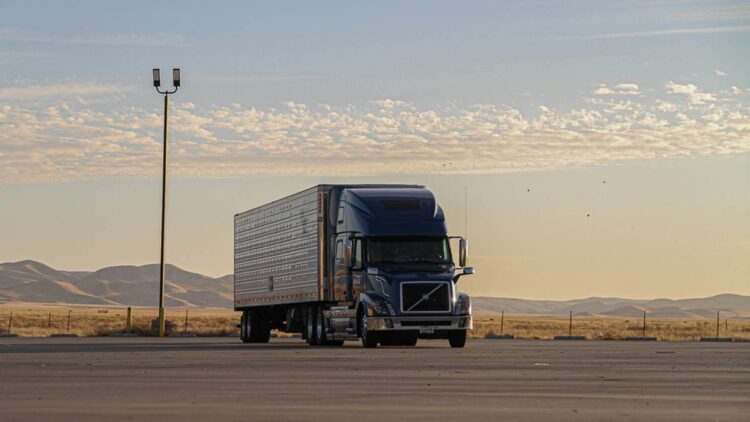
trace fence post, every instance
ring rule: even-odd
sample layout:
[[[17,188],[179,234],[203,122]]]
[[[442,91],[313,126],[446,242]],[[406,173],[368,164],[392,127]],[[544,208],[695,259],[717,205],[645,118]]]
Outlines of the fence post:
[[[644,309],[643,314],[643,323],[642,336],[645,337],[646,337],[646,312]]]
[[[572,337],[572,309],[570,310],[569,321],[569,337]]]
[[[69,310],[68,315],[66,331],[66,333],[69,333],[70,323],[72,310]]]
[[[717,308],[717,313],[716,334],[716,338],[719,338],[720,320],[720,312]]]
[[[10,334],[12,329],[13,314],[12,310],[10,313],[9,320],[8,330],[8,334]]]
[[[502,310],[501,313],[501,324],[500,331],[501,331],[500,335],[502,336],[504,333],[504,310]]]
[[[131,332],[132,328],[132,309],[130,306],[127,308],[126,325],[126,332]]]
[[[728,324],[728,320],[726,317],[725,319],[725,335],[729,336]]]
[[[183,334],[185,334],[187,333],[188,319],[188,308],[186,308],[185,321],[184,325]]]
[[[48,328],[51,328],[51,311],[48,316]]]

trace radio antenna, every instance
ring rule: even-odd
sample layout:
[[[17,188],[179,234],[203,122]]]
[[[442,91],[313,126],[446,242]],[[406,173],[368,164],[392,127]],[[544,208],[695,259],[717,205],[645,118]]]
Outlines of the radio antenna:
[[[466,185],[464,191],[465,195],[464,196],[464,215],[465,219],[464,230],[464,238],[468,240],[468,208],[467,193],[468,189]]]

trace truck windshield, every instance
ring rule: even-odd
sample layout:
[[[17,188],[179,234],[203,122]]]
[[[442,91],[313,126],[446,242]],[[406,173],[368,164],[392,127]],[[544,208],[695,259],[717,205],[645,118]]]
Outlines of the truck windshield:
[[[372,238],[367,240],[367,259],[368,263],[376,265],[383,264],[427,264],[444,266],[451,264],[450,246],[447,238]]]

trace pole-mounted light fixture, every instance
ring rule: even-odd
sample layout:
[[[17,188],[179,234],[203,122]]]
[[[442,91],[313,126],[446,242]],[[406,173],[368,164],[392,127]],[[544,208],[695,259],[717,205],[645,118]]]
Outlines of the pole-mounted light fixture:
[[[152,70],[153,76],[153,84],[156,88],[160,87],[160,69],[154,69]]]
[[[160,69],[156,68],[152,70],[153,80],[153,85],[158,93],[166,95],[174,94],[178,89],[181,85],[181,73],[179,68],[175,68],[172,70],[173,86],[173,90],[166,90],[162,91],[161,88]]]
[[[168,128],[169,95],[176,93],[181,84],[180,69],[176,68],[172,70],[173,84],[173,90],[160,90],[161,83],[160,76],[160,69],[156,68],[152,70],[153,84],[158,93],[164,95],[164,116],[163,139],[163,157],[162,168],[163,172],[162,183],[161,235],[160,263],[159,310],[159,336],[165,336],[165,309],[164,304],[165,282],[165,230],[167,175]]]

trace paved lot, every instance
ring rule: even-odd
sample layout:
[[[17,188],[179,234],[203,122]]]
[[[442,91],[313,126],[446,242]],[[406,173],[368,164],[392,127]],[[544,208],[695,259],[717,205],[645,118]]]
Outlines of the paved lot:
[[[750,412],[750,343],[720,344],[693,343],[571,342],[486,340],[470,341],[465,349],[449,349],[445,341],[421,342],[417,348],[381,348],[367,351],[352,343],[343,348],[309,348],[297,340],[278,340],[267,345],[242,345],[237,338],[201,339],[155,338],[0,339],[0,420],[125,420],[129,419],[196,420],[301,420],[453,420],[746,420]]]

